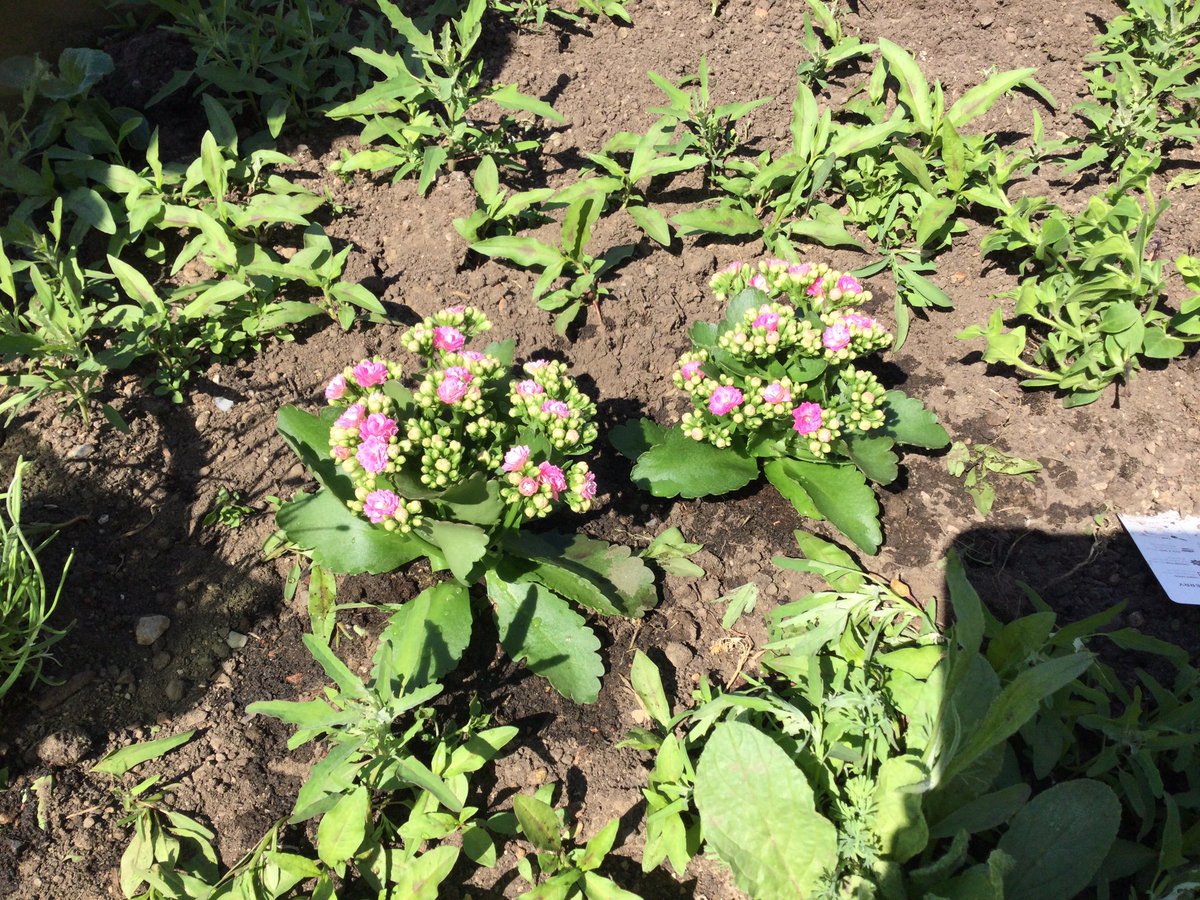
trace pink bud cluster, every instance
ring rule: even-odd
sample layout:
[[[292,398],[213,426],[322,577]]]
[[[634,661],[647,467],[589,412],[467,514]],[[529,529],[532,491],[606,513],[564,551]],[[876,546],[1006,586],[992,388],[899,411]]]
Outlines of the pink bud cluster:
[[[676,386],[691,395],[692,407],[681,417],[681,430],[686,436],[725,448],[737,442],[778,441],[816,459],[837,452],[838,440],[844,432],[864,433],[883,425],[884,392],[875,377],[846,363],[887,346],[892,338],[877,320],[850,305],[869,301],[871,296],[858,279],[822,264],[794,263],[770,258],[756,264],[738,263],[719,271],[711,282],[719,297],[734,296],[733,312],[717,328],[716,351],[702,345],[681,356],[671,376]]]
[[[510,366],[491,355],[466,348],[471,337],[489,330],[492,323],[471,307],[451,307],[428,318],[404,334],[401,344],[424,357],[421,369],[406,386],[400,364],[376,358],[363,360],[336,374],[324,388],[325,399],[338,411],[329,432],[330,455],[354,484],[355,496],[347,505],[373,524],[392,530],[410,530],[431,515],[454,517],[453,505],[441,502],[440,493],[478,475],[499,480],[500,493],[512,514],[506,524],[546,515],[560,503],[580,512],[591,506],[596,494],[595,478],[584,462],[566,459],[587,452],[596,438],[595,404],[582,393],[562,362],[531,360],[514,379]],[[409,497],[402,486],[420,482],[425,500]]]

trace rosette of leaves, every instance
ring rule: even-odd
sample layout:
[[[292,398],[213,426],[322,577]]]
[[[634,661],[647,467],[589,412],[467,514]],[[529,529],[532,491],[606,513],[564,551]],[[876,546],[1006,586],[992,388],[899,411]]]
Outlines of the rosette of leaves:
[[[1164,308],[1167,280],[1163,261],[1154,258],[1156,222],[1167,206],[1147,191],[1147,179],[1158,163],[1154,157],[1135,156],[1125,166],[1116,185],[1091,197],[1077,216],[1042,198],[1023,198],[1011,205],[982,244],[985,253],[1004,253],[1018,258],[1023,276],[1020,286],[1004,296],[1013,301],[1017,326],[1006,327],[1006,309],[997,309],[985,325],[972,325],[959,334],[960,339],[984,339],[983,360],[1008,366],[1023,374],[1022,387],[1056,389],[1067,408],[1093,403],[1112,382],[1127,382],[1146,359],[1167,360],[1181,356],[1200,336],[1196,298],[1184,299],[1175,314]],[[1186,285],[1195,275],[1195,263],[1184,255],[1175,264]]]
[[[738,262],[711,281],[719,300],[733,295],[721,323],[698,322],[691,330],[693,351],[683,356],[673,381],[690,395],[693,406],[675,427],[667,428],[647,419],[624,424],[611,437],[620,452],[635,460],[633,480],[656,496],[693,498],[731,493],[764,475],[805,519],[826,520],[866,553],[876,553],[882,540],[878,506],[872,484],[886,485],[898,478],[897,444],[938,450],[950,443],[946,431],[920,401],[895,390],[887,391],[860,361],[890,344],[891,337],[876,320],[859,312],[859,306],[872,297],[856,280],[822,264],[791,265],[774,259],[754,266]]]
[[[627,548],[575,533],[551,530],[534,532],[527,526],[566,506],[579,513],[589,508],[595,495],[595,478],[581,459],[595,442],[594,405],[578,388],[562,363],[534,360],[513,375],[511,341],[491,344],[482,353],[465,349],[466,343],[492,326],[475,308],[454,307],[435,314],[404,334],[403,346],[420,355],[423,364],[407,379],[398,363],[367,360],[335,377],[325,392],[333,405],[317,416],[290,405],[279,412],[279,431],[319,480],[321,488],[282,505],[276,519],[285,536],[331,573],[389,573],[421,558],[451,577],[444,596],[415,627],[457,636],[442,641],[455,664],[462,655],[475,617],[468,588],[485,584],[476,606],[494,618],[502,646],[572,700],[594,702],[603,671],[597,638],[573,604],[603,615],[640,617],[657,602],[653,571]]]

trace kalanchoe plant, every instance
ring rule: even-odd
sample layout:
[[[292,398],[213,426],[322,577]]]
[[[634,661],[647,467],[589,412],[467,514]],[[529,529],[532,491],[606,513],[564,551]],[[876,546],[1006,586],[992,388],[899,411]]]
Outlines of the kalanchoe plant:
[[[890,345],[892,337],[878,321],[860,310],[872,297],[855,278],[832,270],[827,265],[766,260],[755,266],[738,262],[718,273],[710,283],[718,299],[732,298],[722,323],[696,323],[691,332],[693,349],[682,356],[672,380],[690,396],[691,407],[673,429],[645,419],[624,425],[612,436],[615,446],[636,461],[632,478],[657,496],[693,498],[728,493],[749,484],[761,473],[808,519],[826,519],[865,552],[875,553],[881,541],[878,505],[868,481],[888,485],[898,476],[896,443],[939,450],[950,442],[947,433],[919,401],[889,390],[860,361]]]
[[[568,600],[605,615],[642,616],[657,600],[653,572],[627,549],[582,535],[557,532],[531,534],[523,527],[561,510],[585,512],[596,498],[596,479],[583,459],[596,439],[595,406],[558,361],[531,360],[513,375],[511,342],[490,345],[483,352],[467,349],[468,342],[492,328],[485,315],[471,307],[450,307],[428,318],[402,336],[402,346],[422,359],[420,369],[407,379],[400,362],[366,359],[332,378],[324,393],[331,406],[319,417],[290,406],[279,411],[279,430],[323,484],[317,495],[303,495],[281,507],[276,517],[284,534],[318,564],[336,573],[384,573],[424,556],[435,570],[451,572],[454,616],[430,616],[424,627],[470,633],[473,618],[467,588],[484,580],[502,646],[573,700],[595,701],[603,668],[597,652],[600,643]]]

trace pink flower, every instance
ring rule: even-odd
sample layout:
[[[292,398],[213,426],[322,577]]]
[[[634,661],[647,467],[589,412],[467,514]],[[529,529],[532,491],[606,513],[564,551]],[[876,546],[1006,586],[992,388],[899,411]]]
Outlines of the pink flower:
[[[823,411],[819,404],[811,402],[806,402],[801,404],[792,411],[794,422],[793,428],[798,433],[802,435],[810,434],[820,429],[823,423]]]
[[[738,273],[743,265],[741,261],[733,261],[727,265],[724,269],[720,270],[725,274],[734,274]]]
[[[395,493],[389,490],[377,490],[368,494],[365,499],[363,512],[373,524],[378,524],[394,515],[399,505],[400,499]]]
[[[451,326],[439,326],[434,328],[433,346],[440,350],[454,352],[462,349],[465,344],[465,337],[461,331]]]
[[[832,351],[841,350],[849,344],[851,339],[851,333],[845,321],[838,321],[825,329],[822,336],[822,342],[824,347]]]
[[[338,374],[332,378],[325,388],[324,393],[325,399],[330,402],[340,399],[344,394],[347,386],[347,382],[344,374]]]
[[[453,404],[462,400],[466,395],[468,391],[468,383],[460,379],[447,376],[439,385],[436,391],[438,398],[443,402],[447,404]]]
[[[462,315],[465,311],[465,306],[461,305],[457,305],[446,308],[443,312],[448,314],[457,315]]]
[[[348,430],[358,428],[360,424],[364,419],[366,415],[366,408],[364,403],[355,403],[349,407],[336,419],[334,423],[336,427]]]
[[[381,362],[364,360],[352,368],[352,377],[359,386],[365,388],[381,384],[388,379],[387,366]]]
[[[807,295],[815,297],[820,296],[823,292],[823,280],[817,280],[807,289]]]
[[[541,411],[562,419],[570,418],[570,407],[563,401],[547,399],[542,404]]]
[[[578,493],[581,498],[587,500],[595,499],[597,488],[595,474],[590,471],[587,472],[583,483],[580,487]]]
[[[744,395],[738,388],[731,386],[719,386],[712,393],[709,403],[709,409],[714,415],[723,416],[744,402]]]
[[[538,383],[530,378],[519,382],[516,387],[516,393],[521,396],[527,397],[539,395],[544,393],[544,388]]]
[[[331,448],[332,456],[339,461],[344,461],[350,457],[351,453],[349,448],[344,446],[335,446]]]
[[[530,448],[526,445],[518,445],[511,448],[506,452],[502,469],[505,472],[512,472],[521,469],[528,461],[530,454]]]
[[[752,277],[749,282],[749,286],[765,292],[769,289],[769,286],[767,280],[764,275],[760,273]]]
[[[801,277],[807,274],[811,269],[811,265],[807,263],[802,264],[796,264],[788,266],[788,274]]]
[[[693,360],[685,363],[680,367],[680,374],[684,381],[688,381],[700,374],[702,366],[702,362],[698,360]]]
[[[371,413],[359,425],[359,436],[364,440],[375,437],[381,438],[386,441],[397,434],[398,430],[396,421],[382,413]]]
[[[540,481],[549,485],[554,499],[558,499],[559,494],[567,489],[567,484],[565,476],[562,469],[547,462],[543,462],[539,465]]]
[[[446,378],[457,380],[466,383],[470,383],[473,379],[473,375],[466,368],[459,366],[451,366],[444,370]]]
[[[842,275],[838,281],[836,287],[844,293],[861,293],[863,289],[859,281],[851,275]]]
[[[844,316],[844,321],[849,326],[864,331],[871,331],[877,322],[871,317],[856,313],[849,313]]]
[[[540,485],[538,479],[530,477],[525,477],[518,483],[518,491],[522,496],[529,497],[537,493]]]
[[[477,351],[467,351],[465,350],[461,352],[461,356],[466,360],[475,362],[482,361],[486,358],[484,353]]]
[[[545,368],[551,363],[547,360],[541,359],[534,359],[526,362],[523,367],[526,372],[534,372]]]
[[[768,332],[778,332],[779,314],[768,310],[761,313],[754,319],[752,326],[755,327],[765,328]]]
[[[778,382],[767,385],[763,392],[763,398],[765,402],[772,404],[788,403],[791,399],[790,389]]]
[[[355,455],[356,459],[368,473],[377,474],[385,469],[388,461],[388,442],[382,438],[372,436],[360,444]]]

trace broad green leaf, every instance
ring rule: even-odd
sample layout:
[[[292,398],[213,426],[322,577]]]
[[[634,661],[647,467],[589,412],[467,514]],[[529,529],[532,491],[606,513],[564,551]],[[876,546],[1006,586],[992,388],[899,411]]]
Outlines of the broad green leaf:
[[[488,571],[486,578],[488,594],[495,605],[501,644],[515,661],[524,661],[532,671],[547,678],[555,688],[567,698],[582,703],[592,703],[597,699],[604,668],[598,652],[600,643],[583,618],[573,611],[565,600],[540,585],[505,581],[496,571]]]
[[[849,465],[836,465],[789,459],[786,466],[788,476],[797,482],[825,518],[866,553],[875,555],[882,541],[882,534],[879,523],[879,507],[874,492],[858,469]]]
[[[757,477],[759,470],[757,461],[732,448],[720,449],[707,442],[691,440],[676,426],[666,432],[662,439],[639,457],[631,473],[634,483],[658,497],[682,497],[686,499],[723,494],[742,488]]]
[[[501,107],[506,109],[532,112],[546,120],[563,123],[567,120],[554,109],[552,105],[535,97],[521,93],[514,84],[504,84],[493,90],[487,97]]]
[[[761,233],[762,225],[758,218],[751,213],[736,206],[719,206],[714,208],[701,208],[684,211],[673,216],[671,221],[681,235],[688,235],[710,233],[728,236],[747,236]]]
[[[868,435],[864,436],[858,435],[848,436],[844,441],[849,458],[869,480],[882,485],[891,484],[898,476],[898,457],[892,449],[895,443],[892,437]]]
[[[658,597],[651,568],[628,547],[589,537],[583,534],[551,532],[537,534],[516,533],[504,540],[504,548],[510,554],[532,561],[536,565],[524,571],[520,580],[533,580],[566,598],[606,615],[640,617],[657,603]]]
[[[373,525],[350,511],[341,500],[328,490],[323,489],[314,495],[301,495],[281,507],[276,516],[279,527],[302,549],[310,552],[313,560],[333,572],[341,574],[381,574],[393,571],[422,556],[440,557],[438,550],[414,533],[390,532]]]
[[[950,197],[928,197],[922,203],[917,215],[915,239],[918,246],[924,247],[940,232],[956,209],[956,201]]]
[[[779,458],[764,462],[763,471],[769,482],[784,498],[788,500],[802,517],[820,521],[825,518],[800,483],[790,473],[790,466],[793,461],[787,458]]]
[[[39,85],[39,92],[45,97],[57,100],[77,97],[85,93],[100,80],[114,70],[113,60],[106,52],[88,48],[68,48],[63,50],[58,59],[58,69],[61,77],[49,78]]]
[[[505,746],[519,735],[519,729],[514,726],[497,726],[477,732],[469,736],[464,744],[457,747],[452,753],[449,763],[442,774],[446,778],[452,778],[457,775],[479,771],[482,767],[498,757]]]
[[[665,728],[671,720],[670,707],[657,666],[640,650],[636,650],[630,672],[630,682],[644,709],[657,724]]]
[[[732,869],[737,886],[758,900],[796,900],[811,895],[824,881],[824,874],[834,868],[838,860],[836,827],[816,811],[813,792],[801,770],[773,740],[747,723],[729,722],[716,726],[707,742],[696,769],[694,799],[701,818],[707,847]]]
[[[671,242],[671,234],[669,225],[660,211],[647,206],[632,206],[626,206],[626,211],[638,226],[653,240],[663,246],[669,246]]]
[[[890,436],[899,444],[914,446],[930,449],[942,449],[950,444],[949,433],[939,424],[935,415],[925,407],[921,401],[898,390],[887,391],[883,406],[885,417],[882,433]]]
[[[380,646],[376,654],[376,668],[372,678],[378,681],[399,680],[409,690],[427,685],[439,679],[457,666],[470,640],[472,628],[472,614],[469,594],[464,586],[455,582],[442,582],[432,586],[405,603],[390,618],[388,624],[379,636]]]
[[[131,745],[109,753],[91,769],[95,772],[102,772],[116,776],[122,776],[140,764],[161,757],[191,740],[196,733],[194,729],[176,735]]]
[[[346,697],[362,701],[368,700],[368,692],[364,684],[334,652],[329,646],[312,634],[303,634],[302,639],[305,646],[327,675]]]
[[[998,828],[1009,820],[1015,813],[1026,805],[1031,792],[1031,787],[1023,782],[984,795],[963,805],[935,824],[931,829],[931,837],[938,839],[949,839],[960,831],[971,834]]]
[[[898,96],[908,109],[913,119],[926,135],[933,132],[933,115],[928,84],[915,59],[905,50],[889,40],[881,37],[877,43],[882,56],[887,64],[889,74],[899,83]]]
[[[946,114],[946,118],[956,129],[960,129],[972,120],[985,113],[1001,96],[1026,82],[1036,72],[1036,68],[1031,67],[992,74],[985,82],[968,90],[951,107]]]
[[[879,837],[881,850],[888,859],[901,863],[906,862],[924,850],[929,840],[929,830],[922,812],[923,794],[928,788],[929,773],[920,761],[907,755],[885,759],[876,774],[874,795],[875,813],[872,817],[872,828]]]
[[[610,879],[600,875],[593,871],[584,872],[583,880],[585,895],[589,900],[642,900],[641,896],[622,888]]]
[[[73,213],[90,227],[108,235],[116,234],[117,226],[109,206],[96,190],[90,187],[81,186],[71,191],[64,199],[65,208]]]
[[[535,797],[519,793],[513,800],[513,809],[525,837],[539,852],[557,853],[562,847],[561,828],[557,815],[550,805]]]
[[[654,445],[663,442],[668,429],[647,418],[629,419],[608,431],[609,441],[615,449],[628,459],[635,460]]]
[[[317,849],[320,860],[330,867],[340,866],[352,857],[362,844],[366,834],[367,818],[370,812],[370,795],[367,787],[360,785],[342,796],[322,818],[317,828]]]
[[[424,151],[418,181],[418,191],[422,196],[426,195],[432,186],[439,172],[445,163],[448,155],[446,148],[436,144],[429,144]]]
[[[126,294],[145,309],[160,309],[163,305],[162,301],[150,285],[145,276],[128,264],[109,254],[108,259],[112,271],[117,277]]]
[[[437,546],[454,577],[464,584],[471,584],[478,577],[477,566],[485,558],[490,540],[487,532],[477,526],[453,522],[431,521],[425,527],[429,533],[431,542]]]
[[[533,238],[511,235],[491,237],[471,245],[471,249],[486,256],[503,258],[523,267],[547,268],[560,262],[561,256],[559,251]]]
[[[1060,900],[1078,895],[1090,882],[1107,855],[1121,822],[1122,806],[1112,789],[1101,782],[1089,779],[1078,779],[1059,783],[1036,796],[1014,816],[997,847],[1012,857],[1015,864],[1004,878],[1005,896],[1027,900]]]
[[[442,844],[430,849],[406,863],[396,875],[395,886],[386,893],[407,900],[437,900],[442,894],[440,886],[453,870],[460,852],[458,847]]]
[[[1042,702],[1070,683],[1091,666],[1095,655],[1087,652],[1080,652],[1069,655],[1051,658],[1023,671],[1005,686],[979,723],[967,737],[947,767],[943,780],[948,781],[966,768],[983,754],[1015,734],[1038,711]]]
[[[429,793],[448,809],[456,813],[462,812],[464,804],[446,782],[427,767],[424,763],[412,756],[393,756],[384,766],[385,774],[382,785],[392,790],[403,785],[414,785]]]

